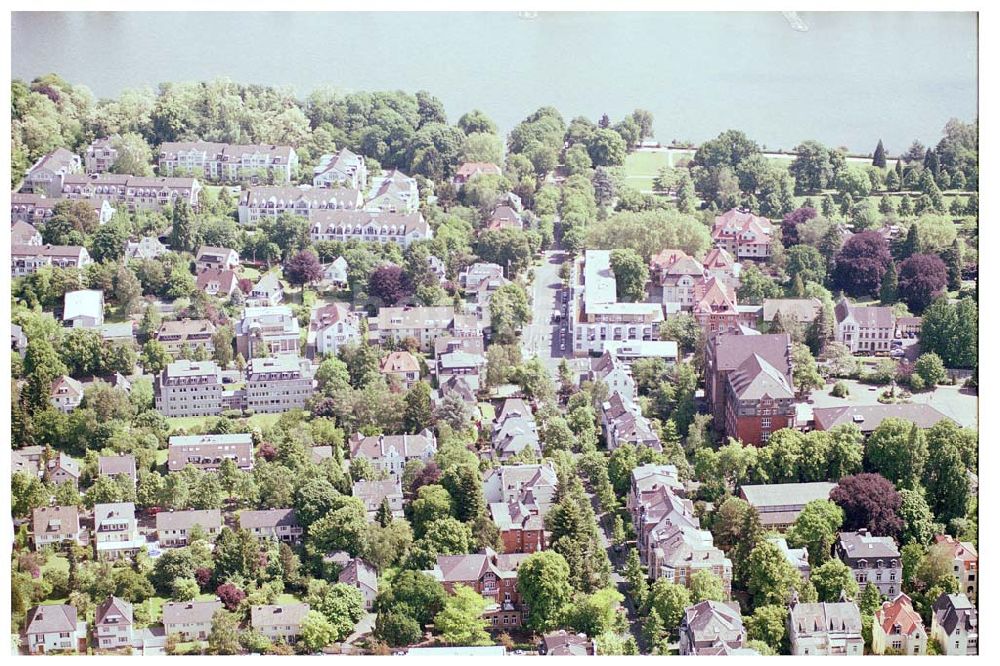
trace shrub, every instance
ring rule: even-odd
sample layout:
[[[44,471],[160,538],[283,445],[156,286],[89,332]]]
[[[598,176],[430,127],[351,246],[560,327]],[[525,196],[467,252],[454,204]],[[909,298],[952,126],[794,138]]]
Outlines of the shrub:
[[[838,381],[834,386],[831,391],[831,395],[835,397],[841,398],[845,398],[849,396],[850,392],[848,387],[846,383],[842,381]]]

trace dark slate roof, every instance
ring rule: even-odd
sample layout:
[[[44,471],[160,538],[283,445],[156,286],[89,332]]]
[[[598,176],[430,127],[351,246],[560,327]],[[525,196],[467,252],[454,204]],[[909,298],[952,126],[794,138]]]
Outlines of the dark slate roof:
[[[864,406],[844,406],[813,409],[816,430],[829,430],[836,426],[848,423],[854,423],[865,433],[873,431],[887,418],[897,418],[912,422],[921,428],[929,428],[948,417],[929,404],[903,403],[899,404],[883,404]]]

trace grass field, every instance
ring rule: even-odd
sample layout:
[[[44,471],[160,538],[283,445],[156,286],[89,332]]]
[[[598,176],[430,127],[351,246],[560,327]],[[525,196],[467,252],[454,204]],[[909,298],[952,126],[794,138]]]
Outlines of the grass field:
[[[169,425],[172,430],[182,429],[187,430],[204,427],[209,422],[218,417],[206,416],[200,417],[172,417],[167,419]],[[280,418],[281,414],[256,414],[245,419],[251,429],[263,429],[272,425]]]

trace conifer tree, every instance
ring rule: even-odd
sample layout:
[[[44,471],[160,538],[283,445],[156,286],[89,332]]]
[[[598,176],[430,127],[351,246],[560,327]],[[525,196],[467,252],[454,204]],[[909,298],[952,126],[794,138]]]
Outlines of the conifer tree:
[[[884,169],[886,166],[886,158],[885,151],[882,140],[880,139],[875,150],[872,164],[876,167]]]

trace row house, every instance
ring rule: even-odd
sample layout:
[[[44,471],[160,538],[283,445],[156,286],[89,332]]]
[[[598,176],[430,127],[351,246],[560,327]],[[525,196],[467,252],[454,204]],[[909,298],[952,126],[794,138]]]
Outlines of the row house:
[[[98,504],[94,505],[94,536],[96,556],[98,560],[116,560],[123,557],[132,557],[146,544],[146,540],[139,532],[135,514],[135,505],[131,502],[120,502],[118,503]]]
[[[32,246],[41,246],[43,243],[43,239],[39,231],[33,226],[27,222],[12,220],[11,233],[11,246],[23,245]]]
[[[313,170],[313,186],[331,188],[342,187],[357,190],[364,190],[367,185],[367,168],[365,158],[343,147],[337,154],[325,154],[320,157],[319,163]]]
[[[81,382],[66,375],[62,375],[55,380],[52,387],[50,398],[50,404],[62,413],[67,414],[79,407],[82,402],[84,395],[84,388]]]
[[[24,222],[34,224],[43,224],[55,214],[55,206],[62,200],[58,198],[50,198],[40,194],[21,192],[11,193],[11,216],[12,222]],[[101,198],[91,199],[91,204],[100,224],[104,225],[112,219],[115,213],[115,209],[108,200]]]
[[[363,205],[362,190],[350,188],[304,188],[289,186],[256,186],[248,189],[241,197],[238,208],[238,216],[240,224],[256,224],[264,218],[275,219],[284,212],[304,217],[310,217],[315,211],[345,209],[350,210],[361,209]]]
[[[536,456],[541,456],[542,451],[536,422],[531,409],[523,400],[514,398],[507,398],[492,424],[491,439],[494,451],[499,460],[504,461],[528,449]]]
[[[221,531],[223,524],[222,514],[219,509],[200,510],[162,511],[156,514],[156,529],[159,547],[182,547],[189,544],[192,533],[197,530],[203,533],[209,541],[214,541]]]
[[[26,615],[24,635],[25,639],[24,645],[29,655],[41,655],[64,652],[85,653],[87,645],[87,623],[79,617],[76,607],[66,604],[42,605],[30,608]]]
[[[79,512],[77,506],[46,506],[33,509],[32,514],[32,540],[37,551],[46,546],[56,546],[68,541],[82,546],[86,544],[88,539],[87,531],[81,527]]]
[[[157,332],[156,339],[173,358],[177,358],[180,353],[185,349],[191,352],[201,348],[210,356],[215,350],[214,339],[217,329],[214,323],[207,319],[189,319],[185,318],[180,320],[164,321]]]
[[[890,649],[893,654],[918,655],[926,655],[928,636],[920,615],[914,610],[911,598],[902,592],[890,601],[885,601],[875,613],[872,628],[871,648],[874,654],[884,654]]]
[[[169,248],[154,236],[146,236],[137,241],[127,241],[125,248],[125,257],[126,261],[134,259],[139,260],[156,259],[170,252]]]
[[[313,355],[325,356],[337,354],[342,346],[346,344],[359,341],[361,336],[361,324],[359,316],[343,303],[329,303],[312,311],[307,340],[307,352]]]
[[[460,165],[452,179],[452,183],[458,191],[463,185],[477,176],[484,175],[498,176],[502,175],[500,167],[493,163],[481,162],[465,162]]]
[[[33,274],[43,267],[73,268],[80,269],[85,268],[93,262],[86,248],[79,246],[34,245],[11,245],[11,277],[15,278]]]
[[[360,480],[353,483],[352,490],[352,495],[364,503],[369,522],[374,522],[383,503],[387,504],[393,518],[403,518],[403,494],[400,480],[397,476],[381,480]]]
[[[815,500],[828,500],[831,492],[838,484],[827,482],[809,482],[801,483],[742,485],[738,496],[755,508],[765,531],[774,531],[783,532],[791,526],[807,504]]]
[[[933,604],[932,613],[931,638],[937,641],[945,655],[973,656],[978,654],[978,611],[966,595],[961,594],[942,594]]]
[[[64,148],[58,148],[53,151],[42,156],[31,167],[25,177],[22,188],[23,192],[46,196],[52,198],[59,197],[68,176],[81,173],[82,169],[82,162],[79,156]]]
[[[834,308],[835,320],[834,336],[836,341],[842,343],[853,353],[888,353],[891,349],[891,343],[895,334],[895,315],[891,307],[863,306],[852,305],[846,298],[842,298]]]
[[[274,540],[286,543],[296,543],[301,542],[304,531],[298,520],[294,509],[288,508],[284,509],[252,510],[244,510],[239,513],[239,528],[249,531],[259,540]]]
[[[729,375],[736,371],[749,357],[756,354],[773,367],[790,372],[792,362],[791,357],[791,336],[785,332],[780,334],[752,335],[726,334],[716,336],[708,341],[705,350],[705,395],[711,407],[714,423],[725,424],[728,398]]]
[[[374,180],[368,193],[364,206],[366,210],[375,212],[412,214],[416,213],[419,207],[419,194],[416,180],[396,170],[392,170],[382,175]]]
[[[609,341],[648,341],[659,339],[659,328],[663,320],[663,312],[661,306],[655,303],[617,303],[616,281],[610,266],[610,250],[587,250],[584,256],[582,270],[576,272],[583,277],[580,300],[576,305],[572,328],[574,352],[580,354],[603,352],[604,344]]]
[[[234,250],[230,248],[210,246],[200,246],[195,255],[196,259],[196,272],[199,273],[207,269],[216,269],[235,270],[240,267],[240,258],[238,253]]]
[[[134,626],[134,617],[132,604],[125,600],[114,596],[110,596],[95,609],[95,636],[98,648],[102,650],[113,650],[132,647],[135,642],[136,636]]]
[[[243,315],[236,327],[236,337],[237,351],[247,359],[260,356],[298,355],[300,350],[300,328],[298,319],[288,306],[251,307],[244,308]]]
[[[253,441],[250,433],[233,433],[229,434],[174,436],[169,438],[167,466],[169,472],[178,472],[189,464],[203,471],[218,471],[224,460],[229,459],[242,471],[250,471],[253,467],[254,462]]]
[[[397,382],[403,387],[408,389],[420,379],[420,363],[414,355],[407,351],[392,351],[379,362],[379,373],[386,378],[388,383]]]
[[[952,564],[953,573],[959,583],[959,590],[975,603],[977,597],[978,585],[978,553],[976,547],[970,542],[959,541],[950,535],[936,535],[934,548],[947,554]]]
[[[162,612],[162,619],[164,627],[164,632],[167,637],[174,635],[182,642],[195,641],[205,641],[211,633],[214,615],[224,608],[222,602],[217,599],[210,601],[192,601],[168,602],[163,605]]]
[[[386,307],[380,308],[377,316],[369,319],[369,332],[372,339],[383,345],[395,341],[400,341],[410,338],[416,339],[419,349],[430,352],[436,339],[447,336],[464,337],[482,337],[473,316],[471,321],[463,315],[456,315],[453,308],[449,306],[420,307]]]
[[[282,413],[296,409],[303,409],[315,390],[313,363],[307,359],[286,355],[280,356],[250,359],[246,369],[246,384],[244,398],[244,410],[255,413]]]
[[[210,296],[226,299],[230,299],[239,288],[239,278],[234,270],[219,268],[205,268],[196,274],[196,288]]]
[[[853,602],[844,600],[832,603],[798,603],[797,596],[794,592],[787,621],[787,630],[792,656],[859,656],[863,655],[864,641],[862,634],[862,620],[858,606]]]
[[[310,610],[309,605],[304,603],[293,603],[280,605],[259,605],[251,607],[250,624],[253,629],[266,637],[273,642],[278,641],[288,643],[294,643],[301,634],[302,624]]]
[[[521,626],[525,609],[519,594],[517,584],[517,568],[529,555],[525,553],[499,554],[487,547],[482,553],[459,555],[438,555],[435,568],[425,572],[440,582],[450,594],[457,585],[464,585],[474,590],[490,602],[483,617],[496,628]]]
[[[348,441],[351,459],[364,458],[370,461],[376,470],[400,478],[406,463],[412,460],[419,460],[426,464],[432,460],[437,451],[437,441],[432,431],[426,428],[418,434],[364,436],[355,432]]]
[[[412,242],[433,239],[433,231],[420,212],[378,211],[347,209],[320,209],[309,211],[310,237],[313,242],[326,241],[338,241],[345,242],[353,240],[368,242],[394,243],[406,249]]]
[[[640,407],[634,402],[627,400],[619,393],[615,392],[601,405],[601,424],[607,448],[612,451],[624,445],[629,444],[638,447],[645,447],[650,448],[657,452],[662,452],[662,445],[649,419],[642,415]]]
[[[214,416],[222,413],[222,373],[218,365],[213,361],[192,361],[183,359],[169,363],[157,377],[155,385],[155,403],[157,411],[167,417],[190,416]]]
[[[732,655],[746,646],[747,632],[737,605],[710,600],[706,600],[685,608],[679,630],[679,654],[683,656],[714,656],[720,654]]]
[[[714,244],[730,253],[738,260],[749,259],[768,259],[771,255],[773,224],[768,218],[758,216],[734,208],[715,218],[711,234]]]
[[[87,148],[84,157],[84,166],[86,174],[94,174],[105,173],[109,171],[117,160],[118,156],[118,151],[111,138],[104,137],[95,139]]]
[[[160,211],[165,207],[184,202],[192,207],[197,208],[202,187],[197,179],[182,177],[141,177],[126,175],[104,174],[69,175],[64,179],[61,196],[66,199],[105,200],[110,202],[123,204],[129,212],[144,210]]]
[[[736,333],[743,327],[754,329],[758,323],[759,306],[738,304],[736,292],[733,287],[716,277],[711,277],[694,285],[694,302],[691,309],[691,313],[707,336],[711,337],[719,334]]]
[[[733,372],[727,376],[725,434],[747,444],[759,445],[766,443],[774,431],[795,426],[795,396],[791,381],[791,367],[776,368],[758,354],[752,354]]]
[[[211,182],[234,182],[267,180],[271,182],[287,183],[291,181],[296,172],[299,161],[296,151],[290,146],[260,144],[244,145],[198,141],[194,142],[166,142],[160,145],[157,161],[158,174],[170,176],[176,174],[193,175]]]
[[[354,588],[360,591],[364,600],[365,610],[369,612],[373,611],[378,592],[378,578],[376,569],[371,564],[360,558],[352,558],[341,570],[338,576],[338,582]]]
[[[283,299],[283,289],[276,273],[270,272],[262,276],[252,288],[246,300],[246,304],[250,306],[262,306],[266,307],[279,305]]]
[[[902,561],[898,547],[892,537],[873,536],[865,528],[854,532],[841,532],[835,547],[836,556],[851,569],[860,590],[864,590],[867,585],[875,585],[883,597],[894,598],[902,584]]]

